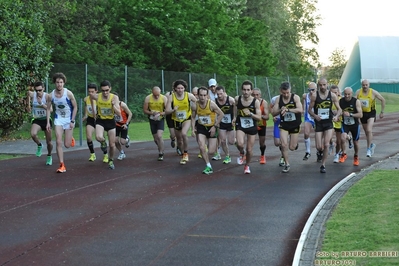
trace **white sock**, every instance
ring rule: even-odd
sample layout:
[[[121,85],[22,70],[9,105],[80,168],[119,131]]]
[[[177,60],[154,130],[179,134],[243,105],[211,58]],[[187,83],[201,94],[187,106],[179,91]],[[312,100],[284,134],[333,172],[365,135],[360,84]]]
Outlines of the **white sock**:
[[[308,153],[310,153],[310,149],[311,143],[310,138],[306,138],[308,139],[304,139],[306,151]]]
[[[206,166],[212,168],[210,163],[207,163]]]

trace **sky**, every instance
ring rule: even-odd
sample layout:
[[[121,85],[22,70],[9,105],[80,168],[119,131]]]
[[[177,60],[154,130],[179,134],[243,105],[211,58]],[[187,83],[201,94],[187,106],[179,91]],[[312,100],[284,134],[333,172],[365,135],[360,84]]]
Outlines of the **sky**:
[[[339,49],[343,49],[347,61],[357,40],[358,36],[399,36],[399,4],[399,0],[318,0],[317,6],[318,13],[321,17],[321,25],[316,29],[319,39],[319,44],[316,48],[319,54],[321,62],[323,66],[329,64],[329,58],[334,50]]]

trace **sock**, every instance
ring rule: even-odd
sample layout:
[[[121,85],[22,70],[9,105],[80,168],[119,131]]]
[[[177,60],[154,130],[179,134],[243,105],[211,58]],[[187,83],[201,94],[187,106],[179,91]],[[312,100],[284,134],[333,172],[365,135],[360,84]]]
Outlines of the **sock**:
[[[42,143],[39,143],[38,146],[42,146]]]
[[[94,146],[92,141],[88,142],[90,141],[87,141],[88,147],[90,151],[90,153],[94,153]]]
[[[305,144],[306,152],[310,154],[310,147],[311,145],[310,138],[306,138],[308,139],[304,139]]]
[[[266,145],[264,146],[262,146],[260,147],[261,155],[264,156],[265,150],[266,149]]]
[[[207,163],[206,166],[212,168],[210,163]]]

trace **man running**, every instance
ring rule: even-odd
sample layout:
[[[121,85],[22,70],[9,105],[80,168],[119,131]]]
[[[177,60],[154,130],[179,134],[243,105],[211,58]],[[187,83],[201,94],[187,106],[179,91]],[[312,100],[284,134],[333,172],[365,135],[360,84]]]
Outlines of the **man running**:
[[[368,80],[362,80],[362,88],[356,91],[356,98],[359,99],[362,105],[363,117],[361,118],[361,122],[366,135],[367,143],[367,151],[366,156],[371,157],[374,153],[375,148],[376,144],[372,143],[373,135],[373,126],[376,119],[376,103],[375,99],[380,100],[381,104],[381,111],[379,117],[381,120],[384,116],[385,100],[378,91],[374,90],[368,86],[370,85]]]
[[[98,90],[96,84],[92,83],[90,83],[87,87],[88,96],[85,97],[83,101],[85,105],[85,113],[83,118],[82,121],[86,121],[86,135],[87,143],[90,153],[89,161],[93,162],[94,161],[96,160],[96,157],[94,149],[93,140],[92,136],[95,131],[96,111],[96,101],[93,101],[93,105],[92,107],[91,95],[97,94]],[[108,163],[108,158],[107,161]]]
[[[122,160],[127,157],[126,156],[122,146],[129,147],[129,138],[128,134],[129,126],[130,123],[132,118],[132,113],[126,103],[121,100],[119,101],[120,111],[120,115],[115,115],[116,127],[116,140],[115,145],[117,149],[119,152],[119,154],[117,158],[118,160]],[[118,95],[119,94],[115,93],[114,94],[118,96]]]
[[[224,114],[221,109],[217,106],[215,102],[210,100],[208,97],[208,89],[205,87],[199,87],[198,92],[199,99],[196,103],[196,105],[193,109],[191,120],[192,128],[194,132],[197,136],[197,140],[200,150],[202,157],[206,164],[206,168],[201,173],[208,174],[214,173],[212,167],[210,163],[209,156],[208,152],[209,151],[211,154],[215,152],[217,144],[218,131],[220,123],[224,116]],[[195,116],[198,115],[198,119],[196,122]],[[207,150],[207,142],[208,144],[208,151]]]
[[[257,132],[257,123],[261,118],[261,114],[259,101],[252,96],[253,90],[253,85],[251,81],[247,80],[242,83],[241,88],[241,95],[235,97],[234,114],[233,124],[235,124],[236,130],[237,148],[239,152],[239,156],[237,159],[237,163],[241,165],[244,164],[244,173],[249,174],[251,173],[249,165],[251,161],[253,153],[253,148]],[[245,143],[245,136],[246,138],[246,148],[244,147]]]
[[[75,143],[73,136],[73,130],[75,126],[75,120],[77,112],[77,103],[75,99],[74,95],[71,91],[63,87],[67,80],[66,77],[63,73],[54,73],[52,80],[56,87],[51,94],[47,94],[47,123],[46,128],[48,132],[51,132],[50,114],[52,106],[52,103],[55,107],[55,112],[54,123],[56,138],[56,149],[58,158],[61,166],[57,169],[57,173],[62,173],[66,172],[66,168],[64,162],[62,143],[64,143],[65,148],[73,147]],[[63,134],[64,136],[64,142],[63,140]]]
[[[310,100],[312,95],[315,94],[317,87],[316,83],[312,82],[310,82],[308,86],[308,92],[303,94],[302,96],[304,112],[304,127],[303,125],[304,133],[304,140],[306,152],[303,158],[303,160],[307,160],[310,158],[311,154],[311,145],[310,134],[311,132],[314,128],[315,123],[313,117],[311,117],[308,111],[309,103],[310,105]]]
[[[143,111],[148,117],[150,126],[150,130],[154,140],[158,148],[158,161],[163,161],[164,157],[164,142],[163,137],[165,116],[165,112],[167,105],[168,100],[166,96],[161,94],[161,89],[155,85],[152,89],[152,93],[145,98],[143,106]]]
[[[258,122],[257,127],[258,134],[259,140],[259,144],[261,153],[260,160],[260,164],[266,164],[265,149],[266,151],[266,133],[267,121],[269,118],[269,111],[268,102],[262,98],[261,91],[258,87],[253,90],[253,96],[258,100],[260,104],[261,118]]]
[[[41,157],[42,151],[43,146],[38,137],[38,133],[40,130],[44,131],[46,141],[47,149],[47,154],[46,165],[52,165],[52,153],[53,145],[51,141],[52,136],[52,132],[46,130],[47,120],[46,121],[47,115],[47,94],[44,90],[44,85],[42,81],[38,81],[34,83],[34,92],[28,90],[28,94],[29,102],[28,100],[29,107],[27,108],[31,109],[32,116],[31,125],[31,135],[32,139],[37,145],[36,157]],[[52,122],[50,119],[50,127],[52,127]],[[32,103],[32,108],[30,107],[30,103]],[[52,106],[49,110],[52,111]]]

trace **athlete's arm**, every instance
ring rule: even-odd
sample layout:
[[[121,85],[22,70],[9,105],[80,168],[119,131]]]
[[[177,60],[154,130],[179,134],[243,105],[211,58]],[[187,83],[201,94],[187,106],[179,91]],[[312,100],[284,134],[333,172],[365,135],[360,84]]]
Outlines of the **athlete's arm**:
[[[380,118],[383,118],[384,114],[385,106],[385,100],[383,96],[378,92],[374,90],[373,89],[373,93],[375,97],[375,98],[379,99],[381,102],[381,107]]]
[[[127,120],[125,126],[127,127],[129,124],[132,118],[132,113],[131,111],[125,102],[122,102],[121,105],[122,108],[126,113],[128,115]]]
[[[263,109],[264,114],[261,114],[261,119],[266,120],[266,121],[269,120],[269,110],[268,103],[264,98],[262,103],[264,108]]]
[[[143,105],[143,112],[148,115],[152,115],[153,114],[151,110],[149,110],[149,105],[150,97],[152,96],[148,95],[145,99]]]
[[[120,105],[119,97],[117,95],[113,95],[113,97],[111,101],[112,105],[113,105],[113,109],[115,113],[117,116],[121,116]]]
[[[257,121],[261,120],[261,115],[260,104],[259,100],[256,99],[255,102],[255,113],[251,113],[250,116],[252,118]]]
[[[275,104],[274,102],[271,112],[272,110],[272,114],[274,117],[279,115],[280,114],[279,103],[278,105],[280,98],[280,96],[278,96],[275,100]]]
[[[332,101],[334,105],[335,105],[337,110],[336,109],[336,113],[334,117],[333,118],[334,121],[338,121],[338,120],[342,113],[342,110],[339,104],[338,100],[338,96],[336,94],[332,93],[331,96],[332,94]]]

